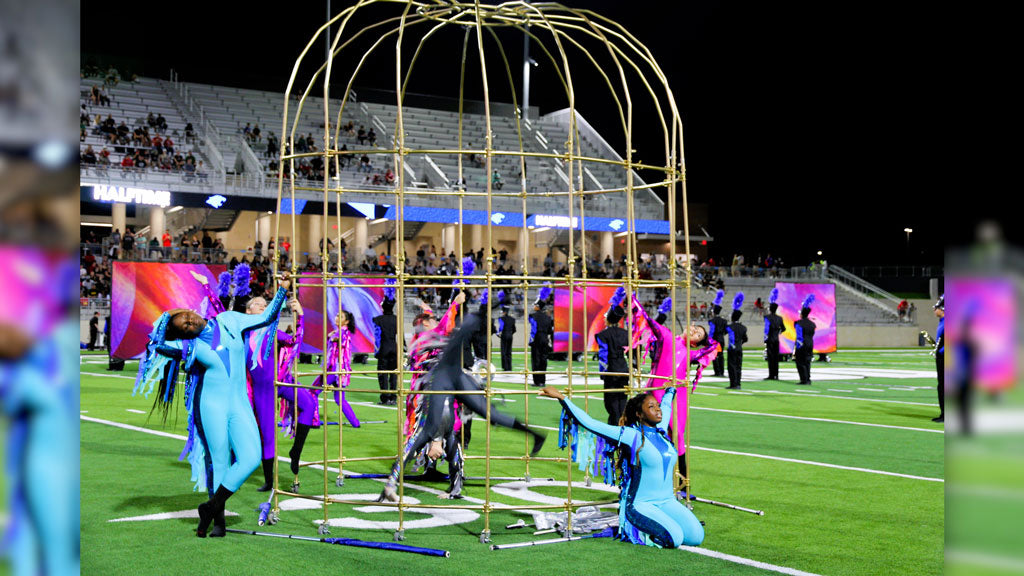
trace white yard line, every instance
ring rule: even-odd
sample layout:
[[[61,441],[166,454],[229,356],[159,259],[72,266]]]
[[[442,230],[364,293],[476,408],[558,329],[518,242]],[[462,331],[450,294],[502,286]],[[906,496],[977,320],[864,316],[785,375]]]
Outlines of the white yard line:
[[[697,554],[757,568],[789,575],[792,576],[820,576],[816,574],[799,570],[767,563],[724,553],[711,550],[705,548],[686,546],[682,546],[677,549]]]
[[[929,429],[880,424],[838,420],[822,418],[797,416],[777,414],[723,409],[693,406],[691,405],[690,410],[698,410],[718,412],[779,418],[844,424],[873,427],[915,431],[943,434],[944,430]]]
[[[858,467],[854,467],[788,458],[758,454],[717,449],[702,447],[691,445],[691,449],[725,454],[745,456],[771,460],[803,464],[838,469],[863,472],[882,475],[943,483],[945,479],[927,477],[877,470]]]

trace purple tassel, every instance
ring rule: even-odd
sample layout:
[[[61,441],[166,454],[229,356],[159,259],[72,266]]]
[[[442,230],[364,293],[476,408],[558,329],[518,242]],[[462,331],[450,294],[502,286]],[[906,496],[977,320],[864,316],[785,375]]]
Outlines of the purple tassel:
[[[550,285],[550,283],[545,283],[539,291],[538,297],[538,301],[546,302],[550,296],[553,290]]]
[[[659,307],[658,312],[662,314],[669,314],[671,310],[672,306],[672,301],[671,297],[666,297],[663,301]]]
[[[774,287],[770,293],[769,299],[769,303],[776,303],[779,295],[779,289]]]
[[[250,284],[251,276],[249,264],[244,263],[240,263],[235,267],[233,279],[235,287],[234,292],[234,297],[247,296],[250,292]]]
[[[804,300],[801,305],[801,309],[808,308],[808,310],[815,300],[814,294],[809,294]]]
[[[385,287],[383,290],[384,299],[395,300],[396,292],[395,288],[391,287],[395,285],[395,280],[392,278],[388,278],[385,283]]]
[[[229,298],[230,296],[231,272],[224,271],[218,277],[218,296],[221,298]]]
[[[613,308],[619,306],[626,297],[626,290],[621,286],[617,288],[612,297],[609,301],[609,305]]]
[[[721,306],[721,303],[724,298],[725,294],[724,290],[718,290],[718,291],[714,300],[713,303],[714,306]]]
[[[734,298],[733,307],[734,310],[739,310],[742,306],[745,297],[743,292],[738,292]]]

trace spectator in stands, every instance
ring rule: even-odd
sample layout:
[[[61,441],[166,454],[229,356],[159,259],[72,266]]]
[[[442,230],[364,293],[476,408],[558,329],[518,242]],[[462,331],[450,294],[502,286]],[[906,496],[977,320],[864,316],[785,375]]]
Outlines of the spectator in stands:
[[[156,121],[157,125],[155,130],[161,133],[165,133],[168,127],[165,117],[163,117],[162,113],[158,113]]]
[[[244,136],[247,140],[251,139],[251,125],[248,121],[242,130],[242,132]]]
[[[163,147],[169,155],[174,155],[174,143],[169,135],[163,141]]]
[[[501,190],[503,186],[503,181],[500,172],[495,168],[492,174],[492,187],[497,190]]]
[[[152,259],[160,259],[163,253],[161,247],[160,242],[154,234],[150,240],[148,246],[148,257]]]
[[[358,168],[359,171],[368,173],[372,171],[372,167],[369,156],[364,153],[360,159],[360,164]]]
[[[396,175],[389,166],[385,172],[384,179],[385,183],[390,185],[395,183],[396,179]]]
[[[135,235],[135,244],[136,258],[141,259],[146,259],[146,253],[147,241],[145,235],[140,233]]]
[[[156,117],[152,111],[147,114],[146,121],[146,125],[152,129],[156,129],[157,123]]]
[[[377,136],[373,128],[371,127],[368,132],[367,135],[367,139],[369,143],[371,146],[375,146],[375,141],[376,143]]]
[[[204,230],[203,235],[201,242],[202,247],[204,254],[209,255],[210,251],[213,246],[213,240],[208,231]]]
[[[163,145],[163,138],[159,134],[155,134],[151,140],[151,145],[153,149],[159,153],[162,151]]]
[[[92,165],[97,163],[97,157],[91,145],[87,145],[86,150],[82,154],[81,159],[82,163]]]
[[[367,138],[367,134],[365,128],[361,125],[358,130],[357,134],[357,138],[360,145],[364,145]]]
[[[186,143],[190,143],[194,142],[196,135],[194,128],[191,122],[188,122],[185,127],[185,133]]]
[[[270,158],[275,158],[278,152],[279,143],[273,132],[270,132],[267,138],[267,146],[265,152],[265,157]]]
[[[261,129],[257,123],[252,130],[252,140],[256,142],[262,141]]]

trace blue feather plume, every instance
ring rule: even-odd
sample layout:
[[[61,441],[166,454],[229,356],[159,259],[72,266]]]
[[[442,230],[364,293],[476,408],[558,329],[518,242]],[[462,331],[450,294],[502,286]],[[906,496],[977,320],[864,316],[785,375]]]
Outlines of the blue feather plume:
[[[486,306],[488,302],[489,294],[489,290],[485,288],[481,293],[480,302],[479,302],[481,306]]]
[[[721,306],[721,303],[725,295],[725,291],[723,290],[718,290],[718,291],[714,300],[713,303],[714,306]]]
[[[506,300],[506,295],[504,291],[505,290],[500,290],[497,295],[497,300],[500,304],[504,304]]]
[[[779,294],[779,289],[774,287],[770,293],[769,299],[769,303],[777,303],[777,301]]]
[[[385,286],[383,289],[383,294],[385,299],[395,300],[396,293],[396,289],[392,287],[396,284],[395,279],[390,278],[385,281]]]
[[[659,313],[666,314],[670,313],[672,306],[672,297],[666,297],[662,302],[658,310]]]
[[[249,265],[245,263],[240,263],[235,267],[233,281],[235,286],[234,291],[234,296],[236,297],[248,295],[250,292],[250,283],[251,275]]]
[[[814,294],[809,294],[803,301],[801,305],[801,309],[806,308],[810,308],[811,304],[815,301],[815,297]]]
[[[467,257],[463,259],[463,275],[468,276],[473,275],[475,268],[475,264],[471,258]]]
[[[733,310],[738,310],[741,308],[745,298],[743,292],[738,292],[734,298],[733,305]]]
[[[613,308],[620,305],[626,296],[626,290],[620,285],[616,290],[613,295],[609,301],[609,305]]]
[[[547,301],[550,296],[552,289],[549,283],[546,283],[540,288],[537,300],[540,301]]]
[[[231,272],[224,271],[218,277],[218,296],[222,298],[226,298],[230,297]]]

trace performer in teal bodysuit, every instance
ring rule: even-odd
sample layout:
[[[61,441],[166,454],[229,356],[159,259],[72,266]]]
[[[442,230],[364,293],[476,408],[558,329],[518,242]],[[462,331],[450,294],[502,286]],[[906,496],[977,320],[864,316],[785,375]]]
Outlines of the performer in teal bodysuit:
[[[189,417],[189,436],[183,455],[188,454],[196,487],[205,486],[211,498],[199,507],[198,537],[205,537],[210,523],[215,522],[209,536],[224,536],[224,503],[260,464],[261,447],[260,436],[247,393],[246,378],[246,332],[273,324],[281,309],[289,283],[285,273],[274,299],[262,314],[251,315],[230,311],[221,313],[207,321],[191,310],[174,310],[164,313],[155,323],[136,384],[136,392],[148,387],[147,395],[159,380],[157,404],[166,410],[173,401],[179,362],[184,359],[187,377],[185,394]]]
[[[677,452],[671,441],[668,431],[676,390],[669,387],[659,404],[651,393],[637,395],[628,401],[619,426],[612,426],[594,419],[570,401],[556,388],[546,386],[539,393],[559,400],[567,414],[579,425],[619,447],[619,463],[622,475],[619,510],[620,518],[619,538],[632,543],[674,548],[682,545],[699,546],[704,538],[704,529],[693,513],[675,498],[673,477],[677,464]]]

